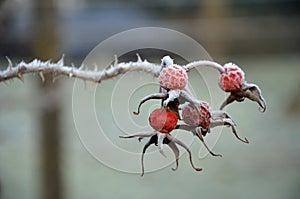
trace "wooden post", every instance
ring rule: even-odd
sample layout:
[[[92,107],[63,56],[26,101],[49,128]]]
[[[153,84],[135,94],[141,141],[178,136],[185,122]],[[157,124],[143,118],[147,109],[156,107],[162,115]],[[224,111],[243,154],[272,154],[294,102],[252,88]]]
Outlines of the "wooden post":
[[[40,120],[39,122],[41,131],[40,134],[40,149],[41,161],[42,183],[42,198],[47,199],[59,199],[63,198],[62,193],[62,187],[60,163],[61,161],[61,141],[60,134],[61,136],[60,123],[60,109],[59,104],[54,96],[54,99],[49,98],[49,102],[43,102],[46,104],[45,108],[41,111]],[[35,40],[33,46],[33,55],[42,59],[58,58],[57,50],[59,45],[57,30],[57,15],[56,0],[34,0],[35,6],[34,11],[36,15],[36,29]],[[52,77],[45,75],[46,82],[43,86],[39,81],[40,88],[42,95],[47,95],[54,92],[59,88],[58,82],[54,83],[52,81]]]

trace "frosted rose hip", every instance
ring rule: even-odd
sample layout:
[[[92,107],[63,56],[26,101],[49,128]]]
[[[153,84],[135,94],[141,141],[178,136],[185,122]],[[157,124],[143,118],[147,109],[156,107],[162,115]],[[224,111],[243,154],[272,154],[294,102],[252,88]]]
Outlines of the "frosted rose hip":
[[[222,89],[227,92],[232,92],[236,91],[240,89],[243,82],[244,82],[245,78],[244,72],[243,71],[237,65],[230,63],[224,65],[225,72],[220,75],[219,81],[219,85],[221,88]]]
[[[196,126],[200,126],[205,129],[209,127],[210,123],[211,116],[209,112],[208,111],[210,108],[208,103],[206,102],[202,102],[202,103],[207,109],[202,108],[204,107],[199,107],[201,116],[199,116],[198,112],[194,106],[191,105],[193,104],[189,104],[183,107],[182,112],[183,121],[187,124],[189,125]]]
[[[178,121],[178,117],[176,113],[168,108],[162,109],[164,108],[157,108],[159,109],[155,109],[150,115],[149,118],[149,122],[152,128],[162,133],[168,133],[175,129]]]
[[[159,76],[159,78],[160,86],[166,89],[171,90],[182,89],[186,86],[188,79],[188,77],[186,71],[181,67],[177,65],[172,65],[162,69],[162,70]]]

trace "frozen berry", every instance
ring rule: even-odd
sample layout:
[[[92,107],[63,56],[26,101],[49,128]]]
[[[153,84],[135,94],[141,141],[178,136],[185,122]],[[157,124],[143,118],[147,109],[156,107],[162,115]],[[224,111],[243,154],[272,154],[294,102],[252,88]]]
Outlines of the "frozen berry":
[[[186,71],[181,67],[177,65],[171,65],[163,69],[162,70],[159,76],[159,80],[160,86],[168,90],[170,90],[183,89],[186,85],[188,81],[188,77]]]
[[[177,112],[172,111],[168,108],[157,108],[159,109],[155,109],[150,115],[149,118],[149,122],[152,128],[162,133],[168,133],[175,129],[178,121],[178,117],[176,113]]]
[[[224,65],[225,72],[221,74],[221,75],[219,79],[219,85],[221,88],[222,89],[227,92],[232,92],[236,91],[240,89],[243,82],[244,82],[245,76],[244,72],[236,65],[232,63],[228,63]]]
[[[201,115],[199,117],[199,113],[196,109],[192,104],[189,104],[187,105],[182,108],[182,114],[183,120],[186,124],[194,126],[200,126],[205,129],[209,128],[211,116],[209,112],[208,112],[210,108],[209,104],[206,102],[202,102],[202,103],[206,108],[206,109],[202,107],[199,106],[200,112]]]

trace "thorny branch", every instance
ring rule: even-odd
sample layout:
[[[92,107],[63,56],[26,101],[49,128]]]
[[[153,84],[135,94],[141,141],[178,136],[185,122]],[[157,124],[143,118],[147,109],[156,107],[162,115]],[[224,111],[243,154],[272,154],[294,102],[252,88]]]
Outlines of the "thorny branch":
[[[97,83],[117,76],[121,74],[124,74],[130,71],[141,71],[152,74],[156,77],[158,76],[162,66],[155,64],[151,63],[146,60],[142,61],[138,54],[136,62],[125,62],[119,63],[116,57],[114,64],[107,68],[102,70],[98,70],[96,64],[95,70],[88,70],[84,64],[77,68],[73,66],[68,66],[64,65],[64,55],[60,60],[56,62],[47,61],[43,61],[36,59],[29,63],[22,61],[14,66],[11,61],[7,56],[8,66],[6,70],[0,71],[0,83],[10,79],[17,78],[23,81],[23,75],[29,73],[38,73],[44,83],[45,79],[44,74],[49,73],[53,75],[53,77],[62,76],[66,76],[70,78],[78,78],[85,81],[89,81]]]
[[[64,66],[64,55],[58,62],[42,61],[35,58],[32,62],[26,63],[23,61],[13,66],[12,62],[7,56],[8,65],[7,69],[2,71],[0,69],[0,82],[17,78],[23,81],[23,75],[29,73],[37,73],[43,82],[45,81],[44,74],[49,73],[52,75],[53,79],[55,79],[59,76],[66,76],[70,78],[77,78],[86,81],[90,81],[96,83],[101,83],[101,81],[106,80],[131,71],[141,71],[152,74],[155,77],[159,77],[161,71],[166,63],[158,64],[151,63],[146,60],[143,61],[137,53],[137,62],[124,62],[118,63],[117,57],[115,56],[114,64],[109,67],[102,70],[98,70],[98,66],[96,64],[94,70],[89,70],[83,63],[78,69],[72,65],[70,66]],[[242,101],[247,98],[258,103],[262,112],[266,111],[266,104],[259,87],[257,85],[248,83],[243,80],[241,87],[235,91],[231,91],[231,95],[227,99],[221,106],[221,110],[227,105],[235,101]],[[182,66],[187,72],[198,67],[210,67],[216,69],[221,75],[227,72],[224,67],[216,62],[204,60],[190,62],[186,65]],[[170,100],[174,100],[170,94],[176,94],[175,97],[179,94],[190,102],[192,98],[186,90],[180,90],[180,93],[176,90],[172,91],[169,91],[169,95],[165,102],[166,105]],[[192,101],[192,103],[201,105],[201,102],[197,101]],[[171,59],[172,64],[174,62],[169,56],[165,56]]]
[[[130,71],[142,71],[151,74],[158,78],[162,66],[158,64],[151,63],[146,60],[143,61],[137,53],[137,62],[124,62],[118,63],[117,57],[115,57],[114,64],[107,68],[103,70],[98,70],[98,66],[95,64],[95,70],[88,70],[85,65],[81,65],[79,68],[72,66],[66,66],[64,62],[64,55],[60,60],[56,62],[47,61],[43,61],[36,59],[28,63],[22,61],[14,66],[11,61],[7,56],[6,58],[8,62],[8,66],[6,70],[0,71],[0,83],[10,79],[17,78],[23,81],[23,75],[29,73],[37,73],[40,77],[43,82],[45,81],[44,74],[48,73],[52,74],[53,78],[60,76],[66,76],[70,78],[77,78],[85,81],[89,81],[97,83],[117,76],[121,74],[124,74]],[[225,72],[223,68],[220,64],[210,61],[203,60],[199,61],[195,61],[183,66],[187,71],[197,67],[208,66],[217,69],[220,73]]]

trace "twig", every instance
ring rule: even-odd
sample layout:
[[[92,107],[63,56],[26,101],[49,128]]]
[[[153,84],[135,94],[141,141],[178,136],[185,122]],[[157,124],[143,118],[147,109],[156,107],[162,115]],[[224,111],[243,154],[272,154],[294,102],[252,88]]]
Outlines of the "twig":
[[[108,68],[99,71],[95,70],[84,70],[85,66],[83,64],[78,68],[71,66],[64,66],[64,55],[58,62],[44,61],[46,62],[36,59],[35,59],[29,63],[22,61],[14,66],[11,61],[7,56],[8,66],[6,70],[0,71],[0,82],[4,82],[13,78],[17,78],[23,81],[23,75],[29,73],[38,73],[43,82],[45,79],[44,74],[49,73],[55,76],[66,76],[70,78],[77,78],[85,81],[89,81],[97,83],[117,76],[121,74],[124,74],[130,71],[141,71],[152,74],[157,78],[161,69],[161,65],[151,63],[145,60],[143,62],[137,54],[137,62],[127,62],[118,63],[116,59],[113,65]],[[94,67],[97,69],[97,66]]]
[[[210,67],[216,69],[221,73],[224,73],[225,71],[222,65],[219,64],[215,62],[206,60],[202,60],[198,61],[195,61],[188,64],[183,67],[188,71],[189,71],[194,68],[199,67],[204,67],[202,66]]]

